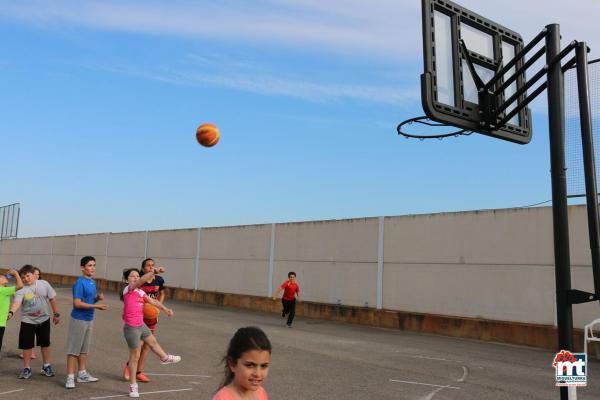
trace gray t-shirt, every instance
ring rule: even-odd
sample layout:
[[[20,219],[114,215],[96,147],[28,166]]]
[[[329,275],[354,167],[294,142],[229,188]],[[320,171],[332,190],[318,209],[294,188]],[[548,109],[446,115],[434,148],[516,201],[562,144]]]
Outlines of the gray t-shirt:
[[[41,324],[50,318],[51,314],[48,301],[56,296],[56,292],[47,281],[42,280],[38,280],[30,286],[25,286],[15,293],[15,302],[22,302],[21,307],[21,321],[26,323],[35,324]]]

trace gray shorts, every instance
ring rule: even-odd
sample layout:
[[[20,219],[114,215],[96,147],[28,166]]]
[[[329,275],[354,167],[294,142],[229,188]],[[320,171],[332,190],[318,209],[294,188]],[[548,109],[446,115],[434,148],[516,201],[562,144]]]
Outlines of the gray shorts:
[[[123,329],[124,335],[129,349],[137,349],[140,345],[140,341],[150,336],[151,332],[145,324],[139,327],[132,327],[124,323]]]
[[[88,354],[92,335],[93,321],[87,321],[75,319],[71,317],[69,327],[67,341],[67,354],[70,355],[78,356],[83,353]]]

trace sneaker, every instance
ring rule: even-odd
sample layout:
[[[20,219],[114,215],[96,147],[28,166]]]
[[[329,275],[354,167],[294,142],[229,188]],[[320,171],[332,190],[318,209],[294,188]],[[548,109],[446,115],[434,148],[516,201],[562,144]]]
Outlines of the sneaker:
[[[129,387],[129,397],[133,398],[137,398],[139,397],[138,386],[137,384],[130,384]]]
[[[65,387],[65,388],[70,389],[76,388],[75,387],[75,379],[74,377],[70,377],[68,376],[66,380]]]
[[[23,368],[23,369],[19,375],[18,378],[21,379],[28,379],[32,376],[32,372],[31,368]]]
[[[181,361],[181,357],[176,355],[171,355],[169,354],[165,360],[160,360],[160,363],[163,365],[168,364],[172,364],[177,363]]]
[[[79,373],[77,377],[77,382],[80,383],[86,383],[97,382],[99,379],[90,375],[87,371],[83,373]]]
[[[129,381],[130,380],[130,376],[129,367],[127,363],[124,368],[123,375],[123,377],[125,381]]]
[[[55,374],[51,365],[47,365],[49,366],[43,366],[41,370],[41,374],[47,377],[51,377],[55,376]]]
[[[288,323],[286,324],[288,328],[292,328],[292,324]]]
[[[136,380],[140,382],[147,383],[151,381],[143,372],[138,372],[136,375]]]

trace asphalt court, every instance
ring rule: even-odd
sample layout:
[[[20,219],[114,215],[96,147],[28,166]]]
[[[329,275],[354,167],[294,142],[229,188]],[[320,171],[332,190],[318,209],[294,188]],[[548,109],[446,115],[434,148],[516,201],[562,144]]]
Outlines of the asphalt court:
[[[280,315],[170,301],[169,306],[175,310],[175,317],[161,317],[156,336],[166,351],[184,357],[179,364],[162,366],[154,354],[149,357],[146,370],[153,382],[140,385],[141,397],[151,399],[210,399],[223,375],[222,358],[229,340],[238,327],[253,325],[263,328],[273,344],[271,369],[265,387],[271,399],[354,399],[467,400],[534,399],[545,400],[558,398],[558,390],[554,387],[553,352],[544,350],[368,327],[298,317],[290,330]],[[105,293],[110,310],[96,312],[92,349],[90,353],[88,370],[100,379],[98,383],[80,384],[73,390],[65,389],[65,348],[71,300],[69,288],[57,288],[60,310],[65,318],[52,330],[52,363],[57,373],[56,377],[48,378],[39,374],[41,363],[40,351],[36,349],[38,358],[32,361],[33,377],[27,381],[16,379],[22,365],[17,349],[18,318],[8,323],[0,363],[0,399],[96,399],[127,398],[127,383],[120,378],[128,352],[122,333],[121,315],[122,305],[115,293]],[[578,389],[578,400],[600,399],[600,362],[593,360],[588,364],[588,387]]]

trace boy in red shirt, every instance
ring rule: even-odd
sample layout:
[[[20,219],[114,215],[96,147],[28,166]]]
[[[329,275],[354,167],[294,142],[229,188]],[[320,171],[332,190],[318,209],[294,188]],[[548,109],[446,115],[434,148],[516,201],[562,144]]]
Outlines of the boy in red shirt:
[[[282,302],[283,307],[282,314],[283,318],[288,313],[287,325],[290,329],[295,315],[296,299],[299,303],[301,300],[300,292],[300,288],[296,280],[296,273],[292,271],[288,273],[288,280],[284,282],[273,296],[273,300],[276,300],[280,292],[283,291]]]

